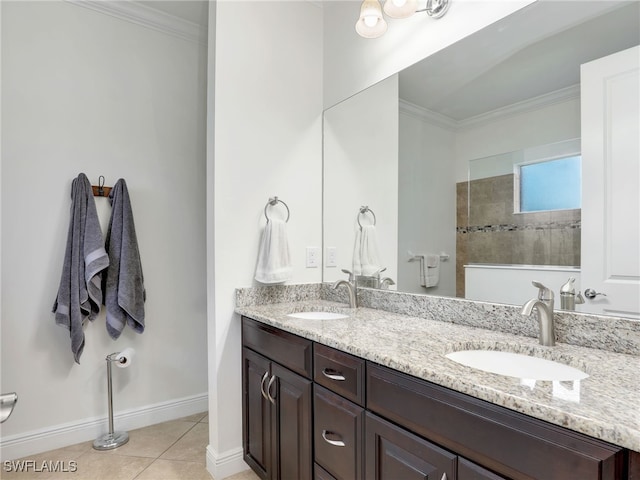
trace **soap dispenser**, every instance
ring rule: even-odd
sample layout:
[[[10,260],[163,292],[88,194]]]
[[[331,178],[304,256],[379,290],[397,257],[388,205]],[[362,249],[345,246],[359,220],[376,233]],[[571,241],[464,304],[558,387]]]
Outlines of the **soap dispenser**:
[[[561,309],[566,310],[575,310],[576,300],[576,295],[574,286],[575,278],[571,276],[566,283],[562,286],[560,290],[561,304]],[[584,303],[583,297],[579,294],[579,301],[576,303]]]

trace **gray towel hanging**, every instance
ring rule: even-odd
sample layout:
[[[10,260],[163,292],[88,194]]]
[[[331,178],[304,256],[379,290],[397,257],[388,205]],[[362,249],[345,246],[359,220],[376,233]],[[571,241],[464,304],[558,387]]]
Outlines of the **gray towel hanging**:
[[[102,302],[101,273],[110,263],[103,245],[102,233],[97,215],[91,184],[83,172],[72,182],[71,197],[72,201],[70,221],[60,284],[53,308],[56,323],[67,328],[70,332],[72,353],[78,364],[85,344],[83,325],[86,319],[94,320],[100,312]]]
[[[114,186],[109,195],[109,199],[112,205],[112,212],[109,224],[105,246],[109,256],[110,264],[103,279],[104,301],[107,310],[106,317],[106,327],[110,337],[117,340],[127,323],[136,333],[143,333],[145,326],[145,315],[144,304],[146,297],[143,275],[129,193],[124,179],[119,179]]]

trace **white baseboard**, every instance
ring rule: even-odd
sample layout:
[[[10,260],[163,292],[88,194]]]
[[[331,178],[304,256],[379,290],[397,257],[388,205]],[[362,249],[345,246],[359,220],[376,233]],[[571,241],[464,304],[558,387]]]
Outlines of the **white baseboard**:
[[[217,452],[209,445],[206,450],[206,466],[209,473],[213,476],[214,480],[222,480],[233,475],[249,469],[249,466],[243,461],[243,451],[242,447],[224,452],[220,453]]]
[[[1,438],[0,443],[0,461],[16,459],[94,439],[108,431],[108,418],[101,417],[85,419],[80,421],[63,424]],[[114,422],[115,430],[127,431],[203,412],[208,410],[208,395],[205,393],[132,409],[114,414]]]

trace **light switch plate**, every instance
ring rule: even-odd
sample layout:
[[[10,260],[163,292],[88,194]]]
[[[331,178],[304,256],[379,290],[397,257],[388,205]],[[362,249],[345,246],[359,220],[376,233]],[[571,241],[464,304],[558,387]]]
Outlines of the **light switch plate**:
[[[328,267],[337,267],[337,248],[335,247],[327,247],[326,250],[326,257],[325,266]]]

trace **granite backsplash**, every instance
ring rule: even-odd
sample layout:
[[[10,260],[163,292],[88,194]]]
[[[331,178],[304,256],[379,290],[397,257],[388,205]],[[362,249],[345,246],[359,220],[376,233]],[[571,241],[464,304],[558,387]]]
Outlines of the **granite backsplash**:
[[[519,306],[489,303],[453,298],[413,294],[378,289],[358,288],[358,307],[371,308],[416,317],[526,336],[534,338],[538,336],[538,327],[534,316],[527,317],[521,314]],[[640,355],[640,321],[616,317],[561,311],[555,311],[557,342],[633,355]],[[348,303],[346,288],[332,289],[330,284],[315,283],[310,284],[277,285],[241,288],[236,289],[236,307],[242,307],[267,304],[320,300]]]

